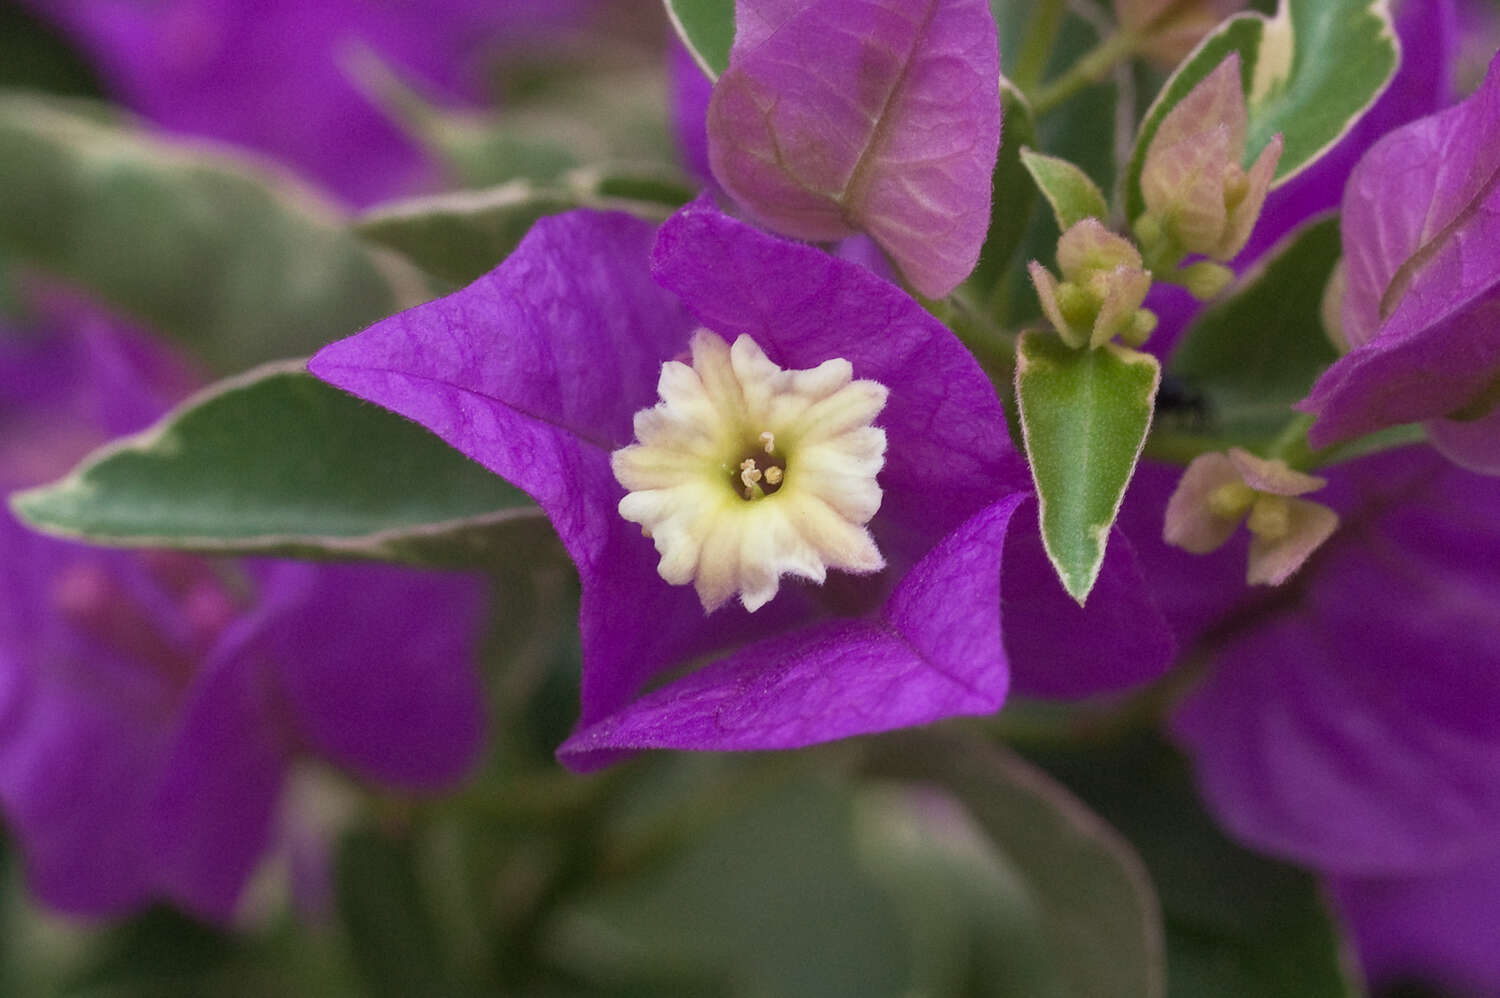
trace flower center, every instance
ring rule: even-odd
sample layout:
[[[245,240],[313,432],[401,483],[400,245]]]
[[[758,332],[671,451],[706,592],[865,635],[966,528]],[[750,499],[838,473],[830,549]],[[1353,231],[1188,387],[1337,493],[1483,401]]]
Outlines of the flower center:
[[[775,596],[782,575],[794,575],[822,584],[828,567],[862,574],[880,570],[885,563],[865,526],[879,508],[882,493],[875,479],[884,462],[885,431],[870,425],[886,403],[887,389],[874,381],[853,379],[850,362],[834,358],[808,370],[785,370],[773,363],[747,335],[730,345],[714,333],[700,329],[691,340],[692,363],[665,363],[658,384],[660,403],[635,415],[636,443],[612,454],[613,473],[628,492],[618,507],[623,518],[639,524],[660,553],[659,574],[671,584],[693,584],[706,611],[712,611],[736,594],[752,612]]]
[[[755,446],[745,452],[737,467],[734,483],[746,501],[762,498],[778,491],[783,482],[786,468],[785,461],[776,451],[774,434],[769,431],[762,431]]]

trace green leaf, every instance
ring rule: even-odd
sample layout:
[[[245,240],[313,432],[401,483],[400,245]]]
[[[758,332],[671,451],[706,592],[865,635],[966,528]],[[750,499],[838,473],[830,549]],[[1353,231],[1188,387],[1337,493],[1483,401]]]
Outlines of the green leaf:
[[[557,921],[547,948],[559,965],[599,986],[655,979],[655,994],[678,994],[688,990],[785,998],[894,998],[908,993],[909,970],[902,921],[875,879],[861,867],[854,850],[854,798],[848,787],[805,770],[751,794],[752,781],[734,783],[739,791],[709,822],[685,846],[654,864],[573,901]],[[730,778],[755,764],[754,760],[730,763]],[[758,780],[777,771],[761,768]],[[688,820],[701,818],[701,807]]]
[[[1158,890],[1167,930],[1167,977],[1171,998],[1266,998],[1354,998],[1362,994],[1349,945],[1344,939],[1315,878],[1302,870],[1252,854],[1227,840],[1198,803],[1187,762],[1169,747],[1147,736],[1084,751],[1044,754],[1038,759],[1125,835],[1142,857]]]
[[[863,864],[896,900],[903,912],[914,960],[910,995],[965,995],[975,998],[1062,998],[1065,994],[1043,927],[1043,916],[1021,870],[991,842],[958,801],[928,783],[889,783],[881,780],[861,789],[856,797],[855,837]]]
[[[1022,163],[1051,206],[1060,230],[1064,231],[1083,219],[1091,217],[1103,220],[1108,216],[1108,207],[1105,197],[1094,182],[1080,169],[1068,161],[1022,148],[1019,154]]]
[[[1073,350],[1051,333],[1028,332],[1020,337],[1017,350],[1016,389],[1024,440],[1039,501],[1042,536],[1045,549],[1066,590],[1083,605],[1102,565],[1108,536],[1149,429],[1161,369],[1155,358],[1111,343],[1095,350]]]
[[[1279,186],[1310,165],[1343,136],[1390,82],[1400,59],[1386,0],[1283,0],[1275,18],[1252,12],[1231,18],[1210,34],[1174,72],[1142,119],[1127,172],[1125,188],[1127,215],[1133,220],[1145,209],[1139,182],[1147,150],[1164,116],[1233,51],[1240,52],[1242,76],[1247,92],[1248,131],[1246,166],[1276,133],[1283,134],[1284,146],[1272,187]]]
[[[1306,396],[1319,374],[1338,357],[1319,319],[1321,299],[1341,251],[1338,218],[1324,215],[1289,234],[1265,259],[1192,323],[1171,358],[1167,373],[1202,396],[1204,404],[1196,430],[1254,450],[1277,436],[1286,425],[1293,404]],[[1158,428],[1172,429],[1168,422]]]
[[[727,69],[734,35],[734,0],[663,0],[668,16],[681,39],[710,80],[715,80]]]
[[[186,342],[214,364],[234,370],[268,358],[298,354],[346,334],[425,296],[420,276],[396,258],[378,253],[349,234],[339,213],[287,177],[200,146],[157,140],[39,98],[0,96],[0,252],[81,285],[101,299]]]
[[[598,167],[572,171],[555,184],[540,184],[519,180],[482,191],[465,191],[408,200],[378,207],[357,219],[357,231],[367,239],[400,252],[429,273],[457,285],[465,285],[502,262],[539,218],[580,207],[625,211],[659,221],[692,197],[692,190],[676,172],[647,168],[626,169]]]
[[[534,557],[555,550],[555,538],[538,508],[520,491],[458,453],[414,423],[323,384],[301,369],[300,361],[267,365],[220,383],[187,400],[150,429],[96,451],[59,482],[12,496],[15,512],[36,528],[61,536],[112,545],[185,549],[214,554],[275,554],[307,557],[370,558],[449,566],[479,566],[503,557]]]
[[[337,908],[367,994],[379,998],[410,998],[421,995],[452,995],[457,991],[451,960],[439,934],[418,876],[417,859],[412,843],[357,829],[340,842],[336,859]]]
[[[1036,199],[1036,188],[1030,181],[1020,159],[1023,148],[1035,139],[1034,123],[1029,104],[1019,90],[1002,76],[1000,89],[1004,129],[992,182],[991,222],[974,271],[967,283],[988,298],[1009,277],[1008,268],[1030,224]]]
[[[1025,960],[1028,934],[1014,925],[1005,935],[976,941],[983,949],[974,955],[991,964],[992,977],[971,990],[929,992],[1067,998],[1146,998],[1163,994],[1163,938],[1157,902],[1143,864],[1125,840],[1061,786],[1027,762],[981,738],[932,731],[899,734],[872,743],[865,770],[874,775],[920,781],[949,792],[962,804],[1002,861],[1011,884],[990,882],[992,893],[1019,895],[1026,902],[1020,910],[1032,924],[1039,962]],[[933,821],[925,839],[937,838],[950,821]],[[998,979],[1003,965],[1024,979]],[[991,925],[1004,924],[1004,914],[990,910]],[[985,882],[977,871],[969,875],[976,886]]]

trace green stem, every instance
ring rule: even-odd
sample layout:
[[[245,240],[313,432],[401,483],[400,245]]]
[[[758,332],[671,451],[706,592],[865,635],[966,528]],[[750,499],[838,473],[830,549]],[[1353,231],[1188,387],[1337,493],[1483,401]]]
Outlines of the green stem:
[[[1267,457],[1285,461],[1291,468],[1306,469],[1312,465],[1315,453],[1308,446],[1307,433],[1314,421],[1314,417],[1306,414],[1297,414],[1290,419],[1283,429],[1267,448]]]
[[[1031,102],[1034,116],[1040,117],[1088,86],[1101,80],[1120,62],[1129,57],[1136,51],[1142,39],[1134,34],[1121,31],[1108,36],[1082,57],[1066,72],[1034,93]]]
[[[1024,93],[1030,93],[1040,83],[1063,23],[1066,11],[1066,0],[1041,0],[1036,5],[1027,27],[1015,65],[1010,75],[1012,81]]]
[[[967,299],[960,290],[939,301],[923,301],[930,312],[947,326],[979,360],[988,375],[999,384],[1008,384],[1014,370],[1015,335],[1002,329],[987,317],[986,311]]]

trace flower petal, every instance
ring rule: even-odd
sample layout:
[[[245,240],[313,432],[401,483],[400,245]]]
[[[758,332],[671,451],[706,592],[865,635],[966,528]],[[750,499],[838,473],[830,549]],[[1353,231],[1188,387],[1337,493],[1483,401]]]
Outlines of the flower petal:
[[[672,296],[654,284],[647,268],[654,228],[629,215],[577,211],[541,220],[502,265],[463,290],[378,323],[355,337],[328,346],[308,366],[321,379],[410,417],[538,499],[579,569],[584,591],[580,617],[585,663],[583,697],[585,721],[615,710],[653,673],[682,657],[704,654],[756,629],[761,633],[798,608],[769,606],[754,617],[731,606],[707,621],[691,589],[665,585],[656,573],[654,547],[615,509],[622,492],[610,469],[609,454],[632,440],[633,413],[654,403],[662,363],[685,352],[694,323]]]
[[[1302,566],[1317,548],[1337,530],[1338,515],[1320,503],[1295,498],[1286,500],[1289,521],[1287,534],[1273,539],[1257,535],[1252,539],[1247,564],[1247,583],[1263,585],[1280,585]]]
[[[1016,692],[1031,696],[1071,699],[1122,690],[1160,676],[1172,662],[1176,647],[1162,611],[1157,605],[1128,538],[1116,527],[1109,541],[1104,562],[1086,607],[1082,607],[1060,586],[1042,545],[1035,502],[1029,501],[1018,510],[1006,535],[1001,590],[1001,616],[1005,626],[1004,641]]]
[[[195,684],[165,758],[150,806],[153,870],[159,891],[187,910],[221,922],[231,918],[241,891],[269,844],[283,781],[294,747],[291,734],[281,722],[268,675],[249,645],[257,622],[253,616],[235,623]]]
[[[794,7],[781,0],[747,0],[738,5],[738,27],[730,65],[715,87],[708,118],[710,160],[717,180],[770,228],[803,239],[829,241],[865,230],[886,250],[915,288],[932,298],[945,295],[973,269],[989,223],[990,185],[1000,134],[998,49],[993,16],[984,0],[806,0]]]
[[[1426,428],[1429,442],[1442,454],[1459,466],[1485,475],[1500,475],[1500,408],[1485,416],[1473,421],[1460,421],[1441,419],[1428,422]]]
[[[1030,476],[1013,447],[996,392],[971,355],[947,329],[904,293],[857,265],[766,234],[726,216],[702,201],[689,205],[663,225],[653,255],[653,272],[705,325],[729,339],[748,334],[774,362],[785,368],[811,368],[835,356],[851,361],[854,378],[879,381],[890,393],[878,423],[887,432],[886,462],[879,479],[884,495],[880,514],[871,525],[880,548],[890,560],[914,561],[971,515],[1008,492],[1029,490]]]
[[[1395,424],[1442,417],[1462,407],[1483,390],[1500,368],[1500,220],[1500,145],[1489,140],[1500,121],[1500,60],[1497,56],[1479,91],[1453,108],[1412,123],[1386,136],[1360,162],[1346,187],[1342,218],[1346,284],[1342,327],[1354,349],[1324,373],[1300,407],[1319,416],[1309,440],[1319,447]]]
[[[1330,469],[1329,501],[1342,512],[1346,525],[1257,622],[1230,635],[1206,684],[1185,701],[1172,728],[1194,757],[1207,802],[1230,831],[1254,847],[1329,871],[1365,875],[1437,869],[1485,846],[1500,818],[1500,630],[1495,627],[1495,607],[1500,604],[1500,484],[1450,467],[1430,451],[1413,448]]]
[[[781,637],[763,640],[647,695],[601,721],[581,728],[559,749],[559,757],[573,769],[591,769],[614,760],[621,752],[646,748],[721,750],[786,748],[923,723],[958,714],[985,714],[999,709],[1009,683],[999,614],[1001,550],[1013,513],[1025,497],[1012,495],[981,511],[943,541],[906,575],[876,619],[831,621]]]
[[[482,696],[476,664],[481,595],[479,581],[462,575],[419,572],[375,565],[315,566],[286,563],[275,567],[267,579],[256,650],[278,665],[287,700],[303,738],[320,756],[382,782],[412,788],[432,788],[461,778],[475,762],[483,741]]]
[[[1495,926],[1500,923],[1500,848],[1443,872],[1424,876],[1339,880],[1334,892],[1357,941],[1368,978],[1376,985],[1419,979],[1441,985],[1457,994],[1500,994],[1500,947],[1495,946]]]
[[[1162,537],[1165,542],[1194,554],[1204,554],[1217,550],[1233,535],[1244,516],[1229,517],[1217,515],[1210,506],[1210,497],[1223,487],[1244,483],[1241,472],[1225,454],[1215,452],[1198,456],[1189,464],[1165,509]]]

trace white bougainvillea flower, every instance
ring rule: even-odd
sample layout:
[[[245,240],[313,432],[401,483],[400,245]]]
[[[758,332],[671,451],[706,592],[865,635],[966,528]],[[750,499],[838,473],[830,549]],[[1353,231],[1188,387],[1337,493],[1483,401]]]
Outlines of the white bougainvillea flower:
[[[691,339],[692,365],[672,360],[663,365],[658,387],[660,404],[637,413],[633,422],[638,443],[613,452],[611,464],[616,478],[629,492],[618,505],[622,517],[641,525],[660,553],[659,574],[670,584],[693,584],[706,611],[713,611],[737,593],[747,610],[755,611],[776,595],[781,575],[796,575],[822,584],[828,567],[865,575],[884,568],[884,560],[865,526],[879,508],[882,494],[875,476],[884,463],[885,432],[869,424],[885,405],[888,390],[873,380],[853,380],[850,362],[832,358],[809,370],[782,370],[748,336],[740,335],[732,346],[711,331],[699,330]]]

